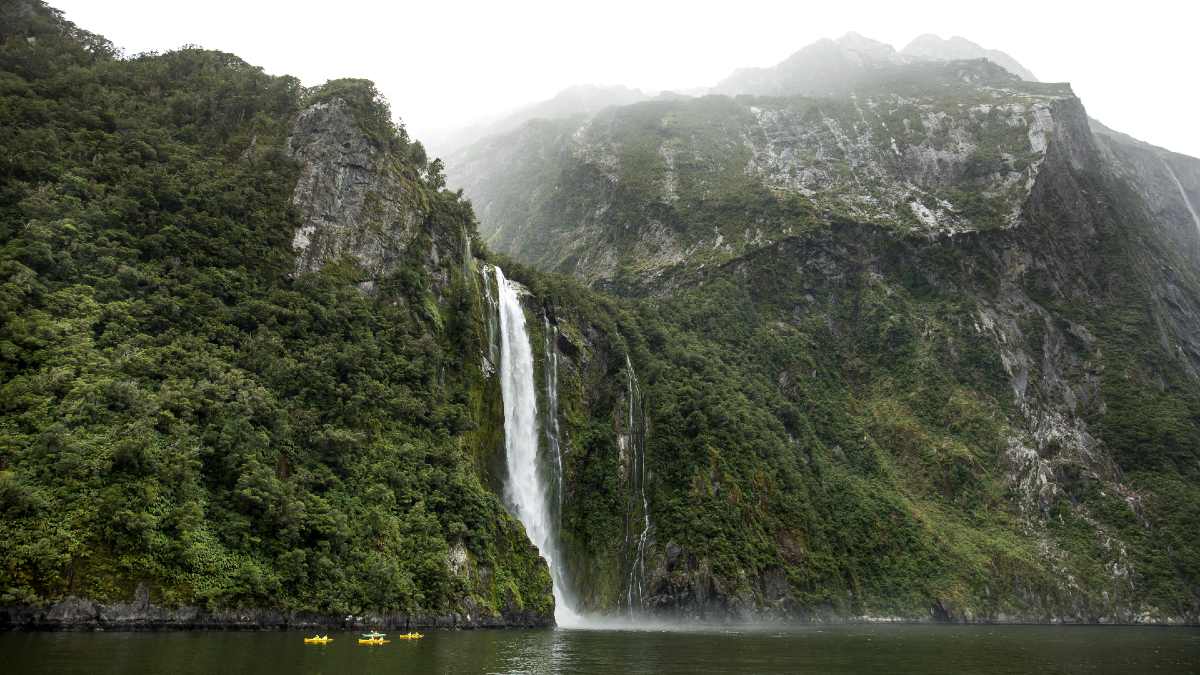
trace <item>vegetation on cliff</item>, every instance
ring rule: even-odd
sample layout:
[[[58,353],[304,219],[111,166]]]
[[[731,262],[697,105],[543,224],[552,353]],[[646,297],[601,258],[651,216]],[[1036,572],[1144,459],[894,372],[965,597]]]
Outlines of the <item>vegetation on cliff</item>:
[[[453,612],[549,614],[548,576],[519,527],[478,479],[462,434],[477,423],[468,411],[468,375],[459,364],[472,334],[468,288],[460,281],[433,312],[426,301],[429,279],[399,273],[383,295],[367,296],[352,283],[359,274],[350,260],[292,279],[295,165],[283,152],[290,122],[301,107],[334,96],[351,104],[364,131],[408,167],[431,212],[429,228],[469,229],[470,213],[456,196],[440,189],[440,173],[392,122],[369,82],[341,81],[306,92],[294,78],[269,76],[229,54],[191,49],[119,59],[105,40],[79,30],[40,4],[5,2],[0,37],[0,110],[4,159],[0,171],[0,514],[0,604],[38,604],[75,594],[103,601],[128,599],[139,582],[151,587],[153,601],[167,606],[270,607],[337,614],[384,610],[429,615]]]
[[[1078,621],[1194,620],[1200,608],[1199,554],[1183,533],[1198,528],[1195,485],[1200,463],[1200,275],[1197,233],[1172,177],[1114,166],[1092,137],[1082,105],[1065,85],[1022,82],[983,61],[892,66],[834,96],[720,97],[644,102],[568,119],[538,120],[460,152],[450,174],[474,201],[485,237],[496,248],[541,269],[565,272],[604,292],[646,394],[653,536],[650,607],[703,614],[768,612],[804,616],[873,614]],[[593,451],[577,480],[583,493],[610,499],[571,506],[588,541],[620,542],[630,526],[611,517],[628,479],[620,448],[607,447],[604,473]],[[624,588],[618,572],[592,562],[586,588]],[[606,493],[592,475],[620,477]],[[623,361],[611,358],[609,380],[619,379]],[[595,601],[601,607],[621,604],[614,592]],[[1197,161],[1172,155],[1175,166],[1200,167]]]

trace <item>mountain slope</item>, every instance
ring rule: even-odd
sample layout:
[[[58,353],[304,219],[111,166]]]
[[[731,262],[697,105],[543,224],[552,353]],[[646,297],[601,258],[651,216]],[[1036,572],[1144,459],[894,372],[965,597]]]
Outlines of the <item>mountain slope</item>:
[[[350,613],[384,624],[545,624],[553,607],[545,565],[476,469],[476,456],[492,451],[483,430],[496,427],[494,410],[470,407],[483,376],[457,366],[485,341],[468,245],[473,221],[466,204],[441,188],[437,167],[396,127],[369,82],[339,81],[305,92],[294,78],[272,77],[228,54],[190,49],[120,61],[103,39],[80,31],[40,3],[4,3],[0,47],[4,123],[3,208],[0,217],[2,415],[0,419],[0,599],[5,623],[135,625],[340,623]],[[334,237],[300,226],[327,201],[321,177],[339,173],[334,151],[315,152],[320,143],[361,150],[367,161],[363,210]],[[322,111],[336,132],[318,141],[304,122]],[[403,237],[374,238],[402,212]],[[306,256],[292,250],[297,230],[315,242]],[[379,294],[365,295],[357,285],[369,278]],[[382,197],[399,206],[371,212]]]
[[[819,96],[709,98],[627,105],[582,121],[534,124],[476,145],[452,172],[479,212],[483,237],[501,251],[627,297],[647,334],[635,357],[647,403],[646,461],[650,470],[652,528],[645,606],[712,616],[762,612],[815,617],[878,614],[988,620],[1195,621],[1199,554],[1185,534],[1198,525],[1200,330],[1200,235],[1191,216],[1197,161],[1092,130],[1082,104],[1066,86],[1021,81],[990,62],[977,60],[874,65]]]
[[[1013,226],[1039,171],[1056,118],[1078,119],[1083,111],[1067,86],[1021,82],[988,61],[912,64],[883,70],[857,83],[849,97],[725,98],[649,102],[610,110],[589,119],[530,124],[508,135],[485,140],[458,156],[449,178],[470,196],[479,215],[481,235],[495,248],[547,269],[575,274],[586,281],[634,285],[674,270],[721,262],[834,215],[908,232],[932,234]]]

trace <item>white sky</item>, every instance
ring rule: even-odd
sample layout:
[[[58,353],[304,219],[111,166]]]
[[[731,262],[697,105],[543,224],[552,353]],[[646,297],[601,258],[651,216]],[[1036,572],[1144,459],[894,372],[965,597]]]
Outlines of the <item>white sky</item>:
[[[1023,0],[792,1],[739,0],[726,2],[629,0],[486,2],[435,0],[380,2],[291,0],[49,0],[79,26],[104,35],[131,54],[194,44],[233,53],[273,74],[293,74],[310,86],[337,76],[373,79],[416,139],[545,98],[572,84],[622,84],[652,91],[713,85],[736,67],[772,65],[812,41],[854,31],[900,48],[918,34],[961,35],[986,47],[1005,50],[1044,81],[1069,81],[1092,116],[1120,131],[1179,152],[1200,157],[1200,133],[1196,126],[1200,97],[1196,68],[1200,63],[1200,3],[1195,0],[1140,0],[1134,2]]]

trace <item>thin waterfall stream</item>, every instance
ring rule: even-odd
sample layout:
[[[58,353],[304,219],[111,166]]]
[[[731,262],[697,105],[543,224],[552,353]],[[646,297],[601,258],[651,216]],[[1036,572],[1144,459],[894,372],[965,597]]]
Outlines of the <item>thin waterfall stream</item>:
[[[538,455],[538,414],[532,351],[525,318],[516,287],[508,281],[499,267],[495,267],[500,321],[500,372],[504,411],[505,439],[507,474],[505,497],[512,512],[523,524],[529,537],[549,566],[555,602],[555,620],[560,625],[578,624],[581,620],[568,594],[563,564],[558,547],[556,521],[549,492],[550,478]]]
[[[1198,230],[1200,230],[1200,218],[1192,204],[1183,185],[1168,162],[1164,159],[1161,160],[1168,173],[1174,182],[1192,219]]]
[[[626,366],[628,381],[628,445],[631,455],[631,476],[633,485],[640,499],[642,521],[627,584],[627,609],[631,617],[644,606],[645,586],[645,554],[650,528],[649,504],[645,489],[646,479],[644,422],[640,401],[640,391],[636,375],[630,358],[626,354]]]
[[[557,347],[558,327],[551,324],[548,317],[543,318],[544,352],[546,363],[544,369],[545,373],[547,409],[546,414],[546,429],[547,443],[554,463],[556,491],[554,497],[556,527],[561,531],[562,508],[564,499],[563,486],[563,471],[558,414],[558,358]]]

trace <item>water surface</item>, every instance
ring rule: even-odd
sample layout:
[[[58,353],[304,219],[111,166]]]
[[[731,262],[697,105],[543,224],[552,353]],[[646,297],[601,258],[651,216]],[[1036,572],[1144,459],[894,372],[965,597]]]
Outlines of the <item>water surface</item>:
[[[381,647],[357,646],[354,633],[334,633],[335,642],[326,646],[303,645],[300,632],[1,633],[2,673],[131,674],[233,674],[474,673],[595,673],[600,674],[731,673],[1200,673],[1200,628],[996,626],[862,625],[779,629],[739,628],[680,630],[498,630],[429,632],[422,641],[396,641]]]

